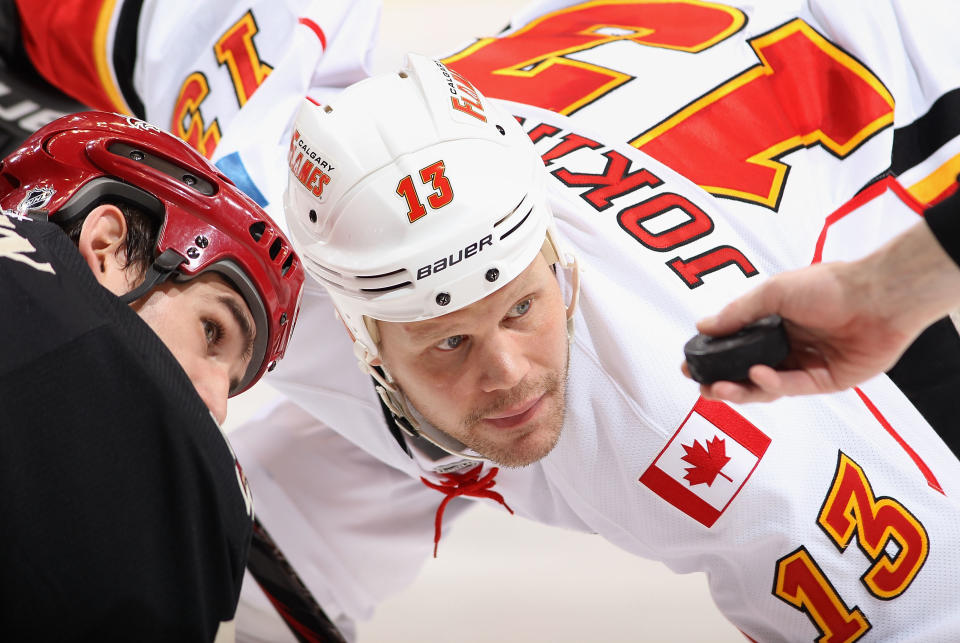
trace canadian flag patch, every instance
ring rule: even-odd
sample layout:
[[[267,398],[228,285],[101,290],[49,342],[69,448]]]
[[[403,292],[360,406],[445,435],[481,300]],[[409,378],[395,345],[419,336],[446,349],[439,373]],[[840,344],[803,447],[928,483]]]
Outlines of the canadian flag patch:
[[[671,504],[707,527],[712,526],[741,490],[758,465],[771,441],[768,436],[724,403],[700,398],[691,411],[654,461],[639,478],[639,482]]]

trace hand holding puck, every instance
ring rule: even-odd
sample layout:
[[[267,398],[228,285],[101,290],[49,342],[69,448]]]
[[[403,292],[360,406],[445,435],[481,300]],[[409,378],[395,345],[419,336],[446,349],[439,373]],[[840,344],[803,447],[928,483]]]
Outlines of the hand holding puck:
[[[715,337],[698,334],[688,341],[683,348],[691,377],[699,383],[708,384],[718,381],[740,381],[748,379],[749,368],[755,364],[764,364],[775,368],[786,358],[790,350],[782,318],[778,315],[770,315],[759,320],[730,335]]]

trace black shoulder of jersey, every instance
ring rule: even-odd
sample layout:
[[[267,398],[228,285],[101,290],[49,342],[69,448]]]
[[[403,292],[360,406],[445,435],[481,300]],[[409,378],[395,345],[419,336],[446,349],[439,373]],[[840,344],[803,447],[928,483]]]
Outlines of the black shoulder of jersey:
[[[213,640],[219,623],[234,617],[252,528],[250,505],[227,441],[175,358],[139,316],[98,283],[76,248],[55,225],[0,217],[0,429],[0,515],[11,517],[0,530],[0,621],[9,640]]]

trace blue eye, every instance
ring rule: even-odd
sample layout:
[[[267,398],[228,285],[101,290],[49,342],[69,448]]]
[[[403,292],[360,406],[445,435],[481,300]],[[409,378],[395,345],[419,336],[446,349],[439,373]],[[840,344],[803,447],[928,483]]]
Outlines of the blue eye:
[[[532,299],[527,299],[512,307],[506,316],[512,318],[520,317],[526,314],[530,309],[532,305]]]
[[[466,338],[464,335],[455,335],[444,339],[434,346],[441,351],[452,351],[462,345]]]

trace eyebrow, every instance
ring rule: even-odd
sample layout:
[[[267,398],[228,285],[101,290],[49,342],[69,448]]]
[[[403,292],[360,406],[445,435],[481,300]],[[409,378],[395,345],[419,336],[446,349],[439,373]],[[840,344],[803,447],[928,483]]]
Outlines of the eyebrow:
[[[413,343],[437,342],[457,334],[453,332],[459,325],[457,321],[439,321],[439,317],[417,322],[417,328],[406,328],[407,340]],[[528,285],[525,289],[518,288],[517,293],[527,293],[525,294],[516,294],[513,300],[515,305],[527,297],[532,297],[541,287],[532,288]],[[459,310],[449,314],[454,316]]]
[[[241,355],[245,357],[252,354],[255,335],[254,329],[249,319],[235,298],[227,295],[220,295],[217,300],[228,308],[232,316],[240,327],[244,342],[244,347]],[[231,381],[231,390],[235,388],[239,385],[239,380]]]
[[[439,341],[451,336],[450,331],[452,324],[446,322],[442,323],[425,324],[415,328],[407,328],[407,340],[416,343],[422,343],[435,340]]]

